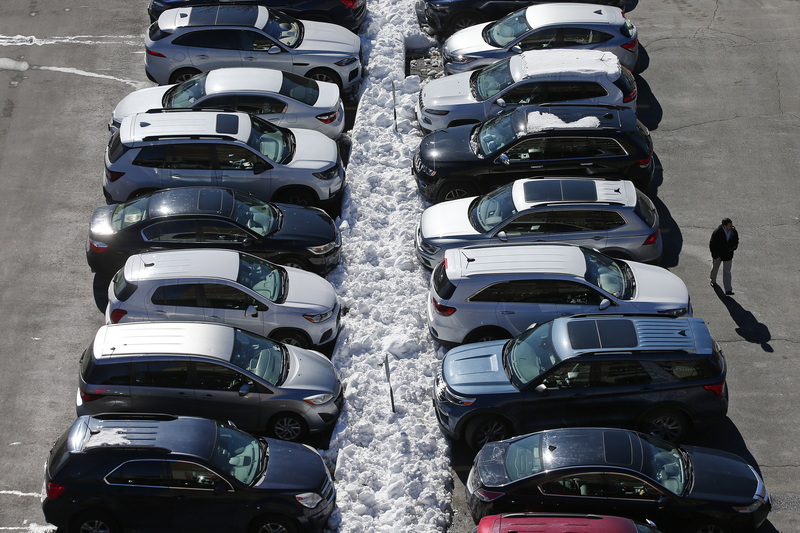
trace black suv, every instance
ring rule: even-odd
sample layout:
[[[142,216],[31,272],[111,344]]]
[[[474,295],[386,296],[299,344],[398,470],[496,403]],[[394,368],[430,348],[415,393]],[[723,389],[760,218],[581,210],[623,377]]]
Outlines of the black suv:
[[[366,0],[236,0],[232,2],[228,0],[151,0],[148,7],[148,12],[151,22],[155,22],[161,13],[167,9],[200,5],[209,5],[221,3],[229,3],[259,5],[272,9],[278,10],[300,19],[338,24],[357,33],[366,16]]]
[[[418,20],[421,27],[431,34],[438,34],[445,36],[462,29],[482,22],[496,20],[509,13],[532,4],[576,1],[573,0],[425,0],[419,0],[415,6]],[[582,2],[605,5],[610,5],[622,8],[625,0],[584,0]]]
[[[46,520],[66,532],[93,532],[120,533],[122,529],[158,532],[282,532],[319,531],[325,525],[334,507],[335,492],[330,475],[318,452],[304,445],[253,436],[228,425],[201,418],[161,415],[108,414],[80,417],[55,442],[45,466],[45,496],[42,505]]]
[[[432,132],[423,138],[412,162],[420,194],[435,202],[483,194],[501,185],[523,178],[538,176],[556,177],[567,176],[601,177],[616,176],[632,181],[641,190],[647,190],[651,183],[654,169],[653,146],[649,131],[636,117],[635,112],[628,107],[608,106],[557,105],[553,106],[522,106],[503,113],[482,123],[456,126]]]

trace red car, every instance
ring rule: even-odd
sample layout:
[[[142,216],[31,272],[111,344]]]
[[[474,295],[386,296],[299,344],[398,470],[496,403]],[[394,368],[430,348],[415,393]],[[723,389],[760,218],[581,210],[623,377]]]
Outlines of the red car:
[[[527,533],[659,533],[653,523],[645,524],[624,518],[610,516],[543,513],[510,513],[484,517],[472,533]]]

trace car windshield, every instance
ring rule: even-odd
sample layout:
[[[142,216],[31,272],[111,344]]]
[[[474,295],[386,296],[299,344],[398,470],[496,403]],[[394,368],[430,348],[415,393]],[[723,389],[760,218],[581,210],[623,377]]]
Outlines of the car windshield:
[[[266,24],[262,29],[269,35],[289,48],[297,48],[302,41],[303,33],[303,26],[300,21],[281,12],[269,9],[269,19]]]
[[[265,443],[253,436],[234,428],[219,423],[214,451],[209,460],[217,468],[229,474],[246,485],[251,485],[261,477],[257,475],[265,469],[268,455],[268,450]]]
[[[517,39],[532,29],[527,20],[527,7],[518,11],[509,14],[494,23],[487,26],[484,30],[483,37],[486,42],[496,47],[503,48]]]
[[[180,84],[174,86],[165,93],[162,102],[162,107],[166,109],[169,108],[186,108],[191,107],[194,102],[206,95],[205,88],[205,83],[208,73],[201,73]]]
[[[551,336],[552,322],[546,322],[527,331],[506,344],[503,355],[503,363],[507,373],[515,386],[521,390],[527,387],[531,382],[557,364],[560,360],[553,347]]]
[[[243,192],[235,191],[234,196],[233,218],[240,224],[247,227],[262,236],[266,236],[276,231],[280,226],[282,219],[281,213],[274,207],[268,203],[264,202],[253,196]]]
[[[285,164],[290,160],[294,150],[294,137],[290,131],[273,125],[256,117],[251,116],[251,123],[252,127],[248,144],[269,159],[280,164]]]
[[[283,95],[311,106],[315,105],[319,97],[319,85],[316,81],[288,72],[283,72],[283,78],[279,93]]]
[[[687,453],[677,446],[661,439],[648,435],[642,435],[643,462],[642,473],[657,481],[667,489],[676,494],[682,495],[690,484],[692,468],[691,461]]]
[[[231,355],[231,363],[261,378],[272,385],[278,386],[284,382],[288,372],[288,354],[283,346],[275,341],[238,329],[235,332],[233,351]]]
[[[469,208],[469,218],[471,223],[476,230],[482,233],[486,233],[494,228],[504,220],[517,213],[512,196],[513,182],[500,187],[489,193],[476,199]]]
[[[512,482],[544,471],[543,455],[548,452],[542,450],[542,434],[538,433],[515,441],[509,444],[505,453],[505,467],[507,475]]]
[[[589,282],[593,284],[618,298],[625,299],[630,299],[631,285],[622,266],[613,259],[598,252],[587,248],[581,248],[584,254],[587,269],[584,277]]]
[[[517,138],[517,132],[515,128],[513,118],[515,113],[504,113],[487,121],[476,129],[475,135],[477,143],[477,154],[484,157],[488,157],[500,150],[504,149]]]
[[[118,204],[112,213],[111,222],[112,230],[117,231],[126,228],[139,222],[147,218],[147,207],[149,199],[145,196],[131,201]]]
[[[510,62],[507,58],[474,73],[470,79],[473,92],[477,100],[482,101],[492,97],[515,82],[510,69]]]
[[[282,300],[284,293],[287,289],[286,277],[285,270],[278,266],[257,257],[243,253],[239,253],[240,264],[237,282],[255,291],[268,300],[274,302]]]

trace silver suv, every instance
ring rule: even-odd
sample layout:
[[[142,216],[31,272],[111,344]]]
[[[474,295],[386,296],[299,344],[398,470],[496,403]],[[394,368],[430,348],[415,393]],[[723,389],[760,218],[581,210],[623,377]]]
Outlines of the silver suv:
[[[339,201],[345,178],[345,172],[336,142],[318,131],[283,128],[248,114],[186,109],[175,109],[129,115],[122,120],[119,131],[112,135],[105,152],[104,196],[109,203],[124,201],[158,189],[185,186],[222,186],[251,193],[262,200],[332,208]]]
[[[218,68],[247,66],[271,68],[309,77],[318,81],[336,83],[343,93],[352,93],[357,90],[362,78],[359,37],[343,27],[333,24],[296,19],[280,12],[256,5],[212,5],[206,6],[174,8],[164,11],[150,28],[145,38],[145,66],[147,77],[159,84],[180,83],[199,73]]]
[[[424,267],[431,269],[443,258],[445,250],[472,244],[550,242],[566,242],[595,248],[610,256],[644,262],[656,263],[662,255],[662,243],[657,212],[651,200],[630,181],[587,179],[583,178],[553,179],[534,178],[517,180],[480,197],[463,198],[434,205],[424,210],[416,232],[416,253]]]
[[[195,321],[223,323],[302,348],[321,348],[335,341],[339,331],[341,306],[331,284],[318,275],[294,268],[279,266],[249,254],[228,250],[181,250],[144,253],[131,256],[113,278],[109,286],[106,324],[154,321]]]
[[[660,267],[612,258],[590,249],[568,244],[535,243],[523,245],[477,246],[447,250],[443,261],[434,268],[431,278],[427,313],[431,335],[444,346],[508,338],[520,334],[532,325],[563,316],[596,313],[657,313],[673,316],[692,315],[687,287],[678,276]]]
[[[241,329],[219,324],[168,322],[149,322],[102,326],[80,360],[79,383],[76,406],[78,416],[111,412],[168,413],[203,417],[232,422],[238,427],[247,431],[267,434],[283,440],[302,440],[306,435],[326,431],[336,422],[343,400],[342,386],[332,363],[322,354],[277,342]]]

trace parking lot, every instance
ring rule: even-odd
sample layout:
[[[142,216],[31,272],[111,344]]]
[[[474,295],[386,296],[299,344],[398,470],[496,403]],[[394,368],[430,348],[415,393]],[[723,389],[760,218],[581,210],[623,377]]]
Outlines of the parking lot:
[[[762,531],[800,531],[800,497],[797,453],[800,441],[797,382],[800,366],[794,352],[800,341],[800,320],[794,305],[800,295],[797,250],[800,243],[800,186],[794,177],[800,146],[796,133],[800,124],[797,55],[800,39],[794,27],[799,14],[797,3],[789,0],[737,1],[628,1],[627,12],[639,29],[644,52],[639,76],[639,117],[652,131],[658,162],[655,184],[650,193],[659,209],[666,246],[663,265],[679,275],[689,287],[695,316],[704,318],[728,357],[731,404],[728,421],[692,435],[688,442],[736,452],[758,466],[773,497],[773,511]],[[100,187],[103,150],[107,140],[106,124],[111,107],[131,90],[148,86],[142,66],[146,0],[130,2],[5,1],[0,13],[0,177],[4,198],[0,231],[0,319],[5,331],[1,341],[0,410],[3,422],[0,461],[0,528],[10,531],[34,530],[43,523],[39,499],[43,463],[53,441],[74,417],[77,359],[104,318],[98,307],[106,279],[95,279],[86,265],[83,251],[90,212],[104,202]],[[735,297],[728,297],[708,286],[708,237],[724,216],[731,217],[742,239],[733,267]],[[471,523],[456,500],[456,521],[450,531],[467,531]],[[455,458],[455,473],[464,480],[470,457]]]

